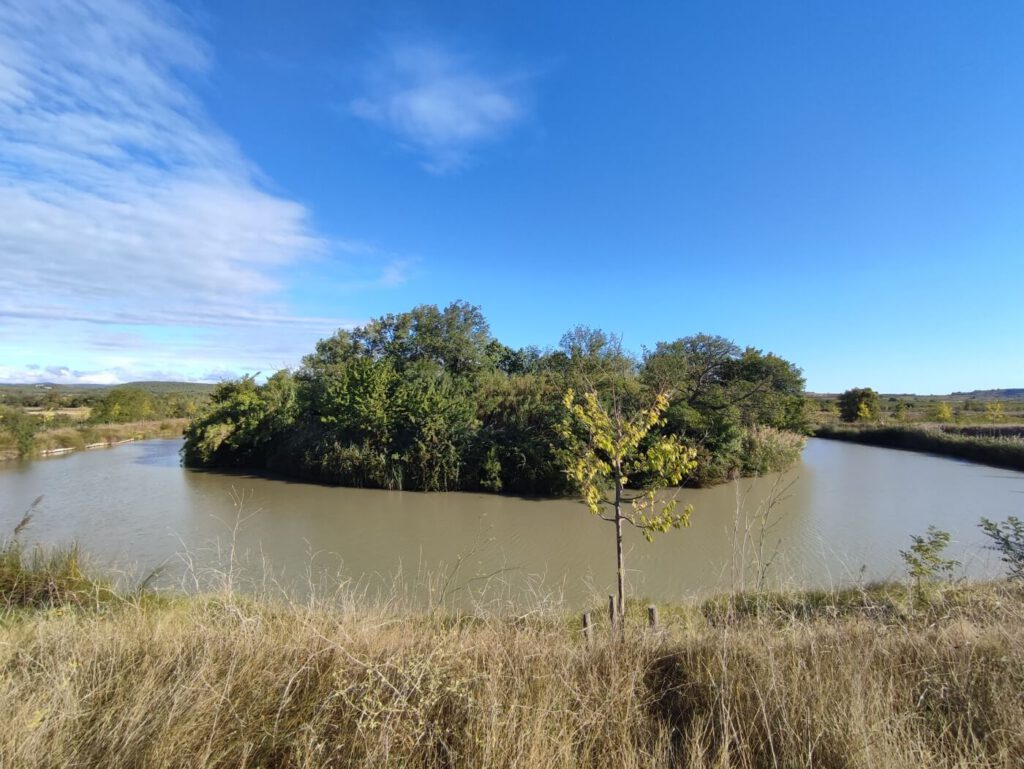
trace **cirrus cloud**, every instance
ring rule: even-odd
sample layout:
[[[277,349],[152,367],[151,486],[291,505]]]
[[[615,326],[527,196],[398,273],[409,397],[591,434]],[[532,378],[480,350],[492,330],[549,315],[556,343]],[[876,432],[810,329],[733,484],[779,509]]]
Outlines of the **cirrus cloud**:
[[[203,77],[211,65],[211,54],[187,16],[164,0],[50,0],[30,3],[0,0],[0,249],[0,348],[7,363],[43,349],[55,355],[57,335],[123,371],[173,371],[192,377],[200,367],[222,370],[266,365],[269,355],[278,366],[292,362],[319,337],[345,323],[341,319],[297,315],[286,302],[289,274],[299,266],[343,256],[350,247],[317,234],[304,205],[268,191],[264,179],[231,138],[210,121],[190,84]],[[116,359],[88,329],[98,325],[144,327],[135,348],[126,342]],[[401,279],[401,262],[382,265],[382,286]]]

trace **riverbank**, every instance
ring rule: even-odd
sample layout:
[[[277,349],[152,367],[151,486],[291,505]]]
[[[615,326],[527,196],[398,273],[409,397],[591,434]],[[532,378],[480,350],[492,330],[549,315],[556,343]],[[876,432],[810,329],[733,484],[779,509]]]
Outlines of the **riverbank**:
[[[28,555],[8,548],[0,562],[0,712],[0,765],[24,767],[278,767],[305,766],[535,767],[790,766],[839,767],[1017,767],[1024,758],[1024,589],[1006,582],[938,587],[914,599],[899,585],[851,591],[732,597],[692,605],[662,606],[658,632],[645,630],[642,603],[631,607],[626,643],[616,642],[601,624],[588,645],[575,616],[547,606],[515,617],[417,612],[394,601],[370,602],[345,590],[299,604],[276,598],[244,598],[230,593],[185,598],[142,590],[123,593],[85,575],[74,553]]]
[[[988,427],[914,426],[884,426],[822,425],[815,428],[814,437],[846,441],[882,447],[937,454],[1002,468],[1024,471],[1024,426],[1006,425]]]
[[[123,443],[154,438],[181,438],[189,420],[182,418],[105,424],[86,424],[41,430],[32,436],[32,447],[28,457],[40,457],[55,456],[82,450],[111,447]],[[18,459],[19,453],[13,441],[8,445],[0,445],[0,461]]]

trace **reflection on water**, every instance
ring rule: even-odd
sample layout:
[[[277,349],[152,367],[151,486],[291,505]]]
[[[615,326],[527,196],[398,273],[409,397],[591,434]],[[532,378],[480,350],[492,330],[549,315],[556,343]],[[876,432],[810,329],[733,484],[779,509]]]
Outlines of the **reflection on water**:
[[[103,562],[139,574],[166,562],[169,575],[181,575],[182,559],[174,556],[188,550],[200,563],[213,563],[234,542],[236,553],[250,552],[253,574],[271,571],[290,589],[340,571],[370,591],[395,583],[412,587],[418,599],[474,595],[514,602],[547,594],[579,606],[608,593],[614,581],[614,547],[612,527],[591,517],[584,506],[572,500],[538,500],[488,495],[398,492],[327,487],[251,476],[189,471],[179,467],[180,441],[155,440],[35,462],[0,466],[0,531],[9,532],[36,495],[46,496],[26,535],[39,542],[76,542]],[[952,555],[963,561],[968,575],[984,575],[997,566],[977,528],[978,517],[1002,518],[1023,513],[1024,475],[932,456],[812,439],[801,464],[790,473],[702,490],[681,490],[681,502],[694,504],[692,527],[661,536],[650,546],[635,532],[627,532],[627,564],[632,593],[664,601],[755,582],[763,570],[772,582],[812,585],[900,577],[899,550],[932,523],[953,533]],[[767,512],[767,528],[762,536],[760,514]]]
[[[139,450],[131,460],[134,464],[162,467],[179,468],[181,463],[179,451],[168,451],[169,444],[175,443],[180,447],[180,441],[152,440],[137,443]]]

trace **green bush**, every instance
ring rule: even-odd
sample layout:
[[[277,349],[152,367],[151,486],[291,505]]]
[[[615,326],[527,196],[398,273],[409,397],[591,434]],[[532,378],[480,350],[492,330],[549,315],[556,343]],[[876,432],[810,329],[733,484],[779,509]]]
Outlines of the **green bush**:
[[[1005,522],[995,522],[983,517],[979,524],[985,533],[993,542],[990,548],[1000,553],[1002,561],[1007,564],[1011,579],[1024,580],[1024,522],[1014,516],[1009,516]]]
[[[911,535],[912,544],[909,550],[901,550],[900,554],[906,565],[910,576],[914,581],[918,589],[941,576],[950,577],[954,569],[960,565],[958,561],[944,558],[943,553],[950,543],[950,533],[929,525],[926,535]]]
[[[4,434],[12,446],[22,458],[29,456],[34,451],[34,436],[42,427],[40,420],[35,416],[26,412],[20,408],[0,406],[0,434]]]

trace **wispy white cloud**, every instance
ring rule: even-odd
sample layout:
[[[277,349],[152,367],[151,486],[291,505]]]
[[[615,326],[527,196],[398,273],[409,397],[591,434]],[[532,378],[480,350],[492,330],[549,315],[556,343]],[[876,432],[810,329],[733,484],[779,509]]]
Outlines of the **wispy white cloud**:
[[[89,346],[94,338],[80,326],[147,326],[150,346],[158,328],[193,327],[222,335],[221,349],[205,363],[223,367],[229,332],[236,350],[281,336],[273,329],[289,327],[306,347],[292,346],[284,363],[293,362],[315,338],[336,328],[344,320],[296,315],[285,302],[288,272],[307,264],[369,248],[361,244],[334,243],[317,234],[304,205],[267,191],[257,170],[228,136],[211,123],[188,83],[210,67],[210,53],[183,13],[163,0],[0,0],[0,348],[8,358],[12,350],[47,345],[57,331]],[[180,365],[162,351],[141,347],[124,350],[133,357],[122,370]],[[187,362],[200,352],[181,343],[179,352]],[[393,265],[386,265],[379,281],[387,283]]]
[[[33,364],[21,369],[0,365],[0,382],[15,382],[23,384],[95,384],[104,385],[119,384],[130,381],[147,381],[140,378],[130,377],[131,372],[107,370],[101,371],[85,371],[59,365],[43,367]]]
[[[351,111],[357,116],[379,125],[392,132],[421,155],[425,169],[435,173],[444,173],[463,167],[478,146],[501,137],[527,117],[528,111],[524,89],[527,79],[521,74],[499,74],[487,73],[466,56],[461,56],[437,45],[396,45],[374,65],[366,84],[366,93],[350,103]]]
[[[200,380],[260,371],[265,373],[295,365],[301,355],[311,350],[317,339],[324,335],[323,328],[300,324],[258,323],[232,326],[198,324],[193,327],[146,325],[119,325],[85,323],[60,319],[39,320],[14,318],[0,323],[0,349],[5,351],[0,358],[0,382],[74,382],[88,375],[95,382],[109,373],[109,380],[119,382],[158,379]],[[331,321],[329,328],[352,327],[353,321]],[[54,377],[54,368],[67,370],[64,376]]]

